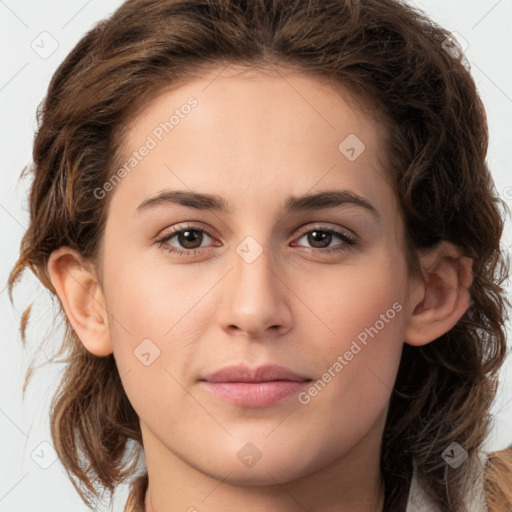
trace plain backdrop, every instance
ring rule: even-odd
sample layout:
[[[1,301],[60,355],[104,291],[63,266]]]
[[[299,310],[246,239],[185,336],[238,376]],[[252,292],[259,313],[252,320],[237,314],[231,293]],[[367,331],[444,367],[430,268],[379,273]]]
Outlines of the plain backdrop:
[[[82,502],[53,452],[48,421],[49,403],[62,369],[57,364],[44,366],[35,374],[23,401],[22,388],[27,365],[34,356],[43,364],[48,354],[36,352],[40,339],[50,334],[51,321],[57,305],[29,271],[21,283],[14,291],[14,308],[9,301],[6,286],[8,274],[17,258],[21,238],[28,224],[27,201],[28,179],[18,180],[20,172],[31,160],[31,148],[36,122],[36,109],[45,94],[50,79],[59,64],[89,28],[120,6],[121,0],[44,0],[0,0],[0,84],[1,132],[0,173],[1,177],[0,206],[1,248],[0,319],[3,333],[0,356],[0,512],[80,512],[89,510]],[[487,110],[490,134],[489,162],[498,192],[510,203],[512,199],[512,180],[509,164],[512,159],[512,136],[510,125],[512,114],[512,76],[509,51],[512,46],[512,0],[427,0],[410,2],[447,28],[463,46],[474,77]],[[510,355],[501,373],[499,393],[493,408],[494,426],[488,445],[489,450],[502,449],[512,443],[512,365]],[[19,329],[20,315],[30,302],[34,302],[34,311],[29,325],[27,346],[23,349]],[[122,511],[127,494],[127,486],[121,486],[114,500],[113,510]],[[510,223],[508,219],[503,245],[511,248]],[[58,341],[58,336],[53,333],[52,340]]]

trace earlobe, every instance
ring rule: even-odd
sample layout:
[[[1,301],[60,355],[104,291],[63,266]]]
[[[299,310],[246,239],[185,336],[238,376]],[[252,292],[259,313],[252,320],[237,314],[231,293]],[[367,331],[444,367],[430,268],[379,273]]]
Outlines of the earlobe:
[[[92,264],[85,262],[78,252],[67,247],[61,247],[51,254],[47,266],[50,279],[68,319],[78,337],[87,350],[97,356],[104,356],[113,352],[110,336],[108,320],[103,293]]]
[[[438,338],[450,330],[469,308],[471,299],[469,289],[473,280],[472,273],[473,259],[462,255],[461,250],[449,242],[443,241],[434,248],[420,257],[420,263],[423,275],[422,282],[414,287],[410,294],[410,310],[404,334],[404,341],[411,345],[422,346]]]

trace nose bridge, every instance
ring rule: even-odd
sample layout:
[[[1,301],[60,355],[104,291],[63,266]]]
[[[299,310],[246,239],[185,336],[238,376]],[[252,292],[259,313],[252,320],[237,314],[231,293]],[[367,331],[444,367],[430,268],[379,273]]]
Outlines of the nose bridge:
[[[278,328],[282,329],[290,324],[290,312],[284,291],[283,284],[279,278],[279,271],[276,260],[268,249],[262,245],[253,236],[248,236],[236,247],[232,259],[233,269],[227,282],[221,315],[221,320],[225,329],[236,329],[246,332],[250,336],[256,337],[261,335],[269,328]]]
[[[268,248],[268,244],[265,248],[253,237],[248,235],[236,248],[237,257],[235,257],[235,288],[244,295],[251,294],[257,299],[259,294],[264,293],[269,300],[276,290],[272,290],[272,283],[275,279],[275,274],[276,270],[272,255]]]

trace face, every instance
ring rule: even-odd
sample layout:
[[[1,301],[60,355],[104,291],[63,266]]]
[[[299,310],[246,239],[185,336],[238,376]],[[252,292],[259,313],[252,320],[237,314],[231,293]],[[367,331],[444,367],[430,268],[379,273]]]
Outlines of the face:
[[[352,109],[339,93],[318,79],[298,74],[229,73],[217,71],[162,94],[134,121],[126,142],[125,169],[108,187],[111,198],[102,249],[102,282],[114,355],[127,394],[140,419],[145,449],[166,464],[177,459],[204,473],[232,482],[258,485],[300,478],[340,461],[362,445],[377,456],[391,391],[401,356],[408,285],[403,245],[403,226],[395,196],[381,166],[382,128],[368,117]],[[289,373],[250,374],[263,365],[279,365]],[[211,379],[213,373],[232,366],[244,366],[250,373],[237,372]]]

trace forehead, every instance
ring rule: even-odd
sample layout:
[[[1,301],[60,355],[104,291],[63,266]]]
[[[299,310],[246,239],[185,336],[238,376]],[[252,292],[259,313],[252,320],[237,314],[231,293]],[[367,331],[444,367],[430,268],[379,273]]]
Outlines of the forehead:
[[[274,210],[274,202],[291,195],[301,195],[314,189],[347,188],[384,206],[392,197],[394,191],[384,189],[386,178],[382,165],[382,142],[383,128],[377,121],[355,109],[353,102],[346,101],[341,90],[315,77],[283,70],[268,72],[232,67],[227,71],[221,67],[160,94],[132,121],[123,145],[124,152],[120,161],[126,171],[122,180],[115,187],[112,204],[120,198],[134,211],[142,200],[165,188],[184,189],[217,194],[225,198],[231,209],[239,209],[257,203],[262,209],[266,203]]]

